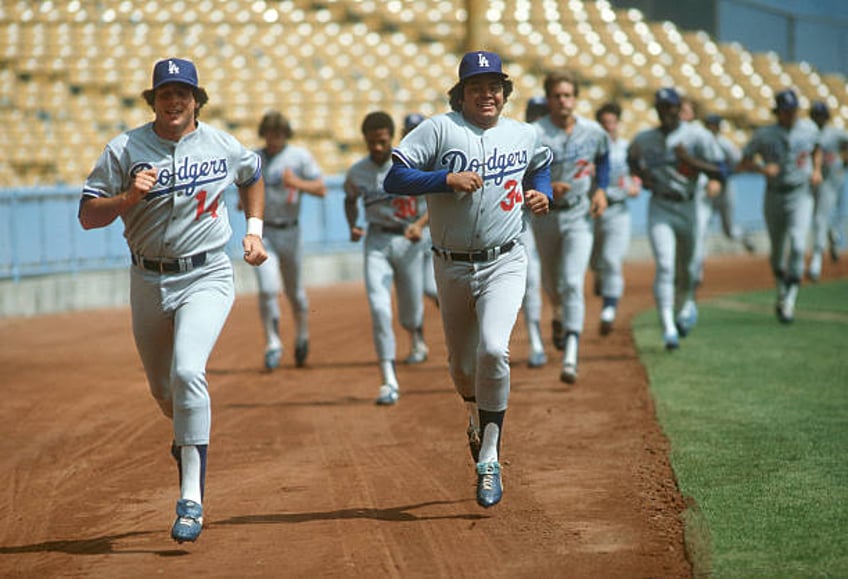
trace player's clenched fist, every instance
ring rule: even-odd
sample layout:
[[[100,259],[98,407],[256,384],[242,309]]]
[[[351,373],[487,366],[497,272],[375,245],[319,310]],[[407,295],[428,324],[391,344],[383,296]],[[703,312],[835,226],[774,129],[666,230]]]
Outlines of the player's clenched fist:
[[[452,173],[448,173],[446,180],[447,184],[453,191],[469,193],[477,190],[481,188],[483,184],[483,181],[481,176],[475,172],[469,171],[463,171],[465,172]]]
[[[260,265],[266,260],[268,256],[261,239],[258,235],[246,235],[243,239],[244,259],[248,264],[256,266]]]
[[[525,203],[534,215],[544,215],[548,213],[549,209],[549,200],[548,196],[536,190],[527,190],[525,193]]]
[[[134,204],[141,200],[144,196],[152,190],[157,180],[158,170],[154,167],[139,171],[134,177],[133,182],[126,194],[127,201],[131,204]]]

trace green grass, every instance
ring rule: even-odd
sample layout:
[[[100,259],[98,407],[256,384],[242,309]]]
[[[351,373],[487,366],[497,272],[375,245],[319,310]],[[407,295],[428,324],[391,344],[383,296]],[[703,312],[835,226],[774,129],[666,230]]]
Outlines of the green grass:
[[[848,577],[848,281],[802,287],[794,325],[780,326],[773,313],[774,293],[770,291],[733,296],[701,304],[699,325],[675,353],[664,352],[656,311],[648,311],[634,319],[634,332],[642,360],[648,371],[660,423],[672,444],[671,460],[682,494],[695,502],[685,517],[688,540],[697,574],[710,573],[716,577]]]

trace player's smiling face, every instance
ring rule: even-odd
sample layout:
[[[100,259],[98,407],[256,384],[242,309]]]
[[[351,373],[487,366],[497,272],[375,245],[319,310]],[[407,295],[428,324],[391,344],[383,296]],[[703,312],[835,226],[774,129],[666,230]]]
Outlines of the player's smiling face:
[[[497,122],[505,102],[502,76],[495,74],[481,74],[470,78],[464,83],[462,103],[462,115],[473,124],[483,128],[493,127]]]
[[[559,82],[551,88],[550,92],[547,96],[549,112],[551,120],[558,126],[563,127],[572,116],[574,111],[576,100],[576,91],[574,85],[569,82]]]
[[[166,83],[155,90],[153,106],[156,115],[155,126],[157,134],[166,139],[176,140],[194,130],[196,126],[195,119],[195,112],[197,105],[191,86],[181,83]]]

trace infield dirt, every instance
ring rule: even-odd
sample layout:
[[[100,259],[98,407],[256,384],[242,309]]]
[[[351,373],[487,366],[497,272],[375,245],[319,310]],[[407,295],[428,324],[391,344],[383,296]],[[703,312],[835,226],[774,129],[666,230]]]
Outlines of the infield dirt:
[[[3,396],[0,429],[0,575],[16,577],[88,576],[461,577],[689,577],[692,573],[684,548],[681,513],[685,506],[669,464],[669,442],[658,427],[644,369],[637,358],[628,322],[635,313],[652,307],[653,263],[628,263],[626,293],[615,332],[602,338],[597,331],[598,301],[587,288],[587,322],[582,345],[578,384],[569,387],[558,380],[558,354],[550,344],[550,311],[545,309],[543,327],[550,362],[543,369],[527,369],[527,338],[520,317],[512,341],[512,390],[502,449],[505,493],[502,504],[484,511],[474,503],[475,476],[465,437],[465,411],[449,380],[439,311],[427,302],[425,330],[431,357],[424,365],[398,367],[402,398],[394,408],[374,406],[379,381],[365,291],[359,283],[310,290],[312,348],[306,368],[293,368],[290,330],[282,369],[269,374],[262,370],[263,346],[255,295],[239,297],[208,367],[214,414],[203,533],[196,544],[176,545],[168,537],[178,490],[177,473],[170,455],[171,427],[150,397],[132,338],[127,308],[0,320],[0,382]],[[773,285],[764,255],[710,258],[699,299]],[[828,278],[848,276],[845,258],[825,270]],[[407,336],[398,332],[399,360],[408,352]]]

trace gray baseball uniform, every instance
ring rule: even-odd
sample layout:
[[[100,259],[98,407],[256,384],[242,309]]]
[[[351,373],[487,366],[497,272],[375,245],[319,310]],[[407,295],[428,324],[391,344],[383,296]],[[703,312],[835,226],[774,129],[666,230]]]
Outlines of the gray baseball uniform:
[[[151,393],[167,416],[173,416],[174,441],[178,445],[205,445],[209,443],[211,414],[206,375],[207,361],[230,310],[235,295],[232,264],[223,250],[232,233],[223,191],[234,183],[239,186],[249,185],[261,177],[260,158],[231,136],[207,124],[198,123],[197,128],[177,142],[161,139],[153,130],[152,122],[113,138],[107,145],[84,184],[83,198],[116,196],[129,189],[136,172],[150,167],[159,170],[156,185],[141,202],[129,209],[122,217],[125,227],[124,234],[135,264],[131,271],[131,303],[134,337],[147,377]]]
[[[614,140],[610,139],[609,170],[609,184],[606,190],[608,205],[603,214],[595,220],[593,248],[590,262],[596,277],[596,289],[604,299],[604,308],[611,304],[614,309],[623,294],[625,285],[623,273],[623,262],[630,244],[632,221],[629,207],[627,203],[629,189],[634,181],[639,182],[638,178],[631,176],[627,162],[627,151],[629,140],[618,138]]]
[[[834,235],[834,216],[838,200],[843,194],[845,183],[845,167],[842,157],[844,151],[848,144],[848,132],[828,124],[820,129],[819,142],[822,152],[822,172],[823,182],[814,190],[815,200],[814,215],[812,225],[812,234],[813,250],[808,273],[812,279],[817,279],[821,273],[822,262],[821,257],[825,249],[829,234]]]
[[[804,268],[804,257],[814,204],[810,183],[813,168],[812,155],[819,143],[819,131],[815,124],[807,119],[798,119],[789,130],[777,124],[759,128],[743,149],[743,157],[750,159],[758,154],[766,164],[777,163],[781,170],[776,177],[767,180],[764,208],[764,214],[771,245],[770,264],[776,278],[790,285],[800,283]],[[783,256],[787,242],[789,246],[788,260]]]
[[[262,159],[266,194],[264,228],[264,238],[269,260],[256,268],[259,296],[259,309],[266,337],[266,353],[282,349],[278,326],[280,317],[279,294],[283,287],[295,319],[297,348],[303,348],[309,339],[308,322],[308,300],[301,275],[303,252],[299,218],[302,192],[286,186],[283,181],[283,174],[288,169],[303,180],[316,180],[322,177],[321,170],[311,154],[303,148],[288,144],[278,153],[270,158],[265,148],[257,151]]]
[[[637,134],[628,150],[628,158],[631,169],[637,167],[646,188],[650,189],[652,193],[649,203],[648,218],[649,237],[656,264],[654,294],[667,348],[677,348],[679,334],[684,334],[692,326],[697,315],[694,298],[697,270],[695,255],[698,228],[696,198],[700,172],[679,159],[676,149],[680,146],[692,158],[710,163],[720,163],[722,155],[712,134],[701,126],[681,121],[677,127],[667,134],[660,127],[644,130]]]
[[[707,254],[707,236],[709,232],[710,222],[714,214],[718,214],[720,219],[724,235],[731,240],[738,241],[743,239],[744,231],[734,221],[735,193],[730,179],[724,184],[718,196],[710,197],[706,190],[706,175],[701,175],[701,180],[705,186],[699,186],[697,194],[697,212],[699,237],[696,246],[696,283],[700,284],[703,279],[703,272],[704,264]],[[741,153],[738,147],[723,135],[713,135],[720,150],[723,162],[729,167],[735,167],[741,159]]]
[[[548,115],[534,122],[542,143],[551,149],[553,156],[551,167],[551,182],[566,182],[570,187],[567,193],[552,204],[550,213],[534,222],[534,233],[540,258],[542,285],[556,312],[561,311],[563,327],[566,333],[566,342],[562,365],[571,367],[576,376],[577,356],[577,342],[584,326],[585,310],[584,283],[592,249],[593,238],[590,197],[598,186],[605,188],[608,184],[608,170],[609,136],[596,121],[574,115],[574,123],[569,132],[554,124]]]
[[[423,253],[428,249],[419,241],[415,243],[403,235],[409,225],[421,218],[426,210],[426,205],[415,197],[388,195],[384,189],[383,182],[392,164],[390,159],[378,166],[368,156],[353,164],[347,174],[344,186],[348,199],[362,198],[365,209],[365,219],[368,225],[364,243],[364,275],[372,319],[373,339],[378,359],[382,361],[394,361],[396,357],[396,342],[392,324],[392,281],[394,281],[397,295],[399,320],[402,327],[412,333],[420,329],[423,321]]]
[[[496,412],[506,410],[509,391],[509,340],[525,291],[528,261],[524,251],[515,251],[523,226],[523,180],[525,175],[547,167],[551,155],[530,125],[502,117],[493,128],[482,129],[466,121],[459,111],[430,117],[405,137],[393,153],[394,165],[385,183],[387,192],[398,194],[427,194],[434,255],[434,266],[452,379],[459,394],[466,400],[475,399],[481,410]],[[483,179],[483,189],[470,193],[454,193],[444,185],[444,173],[477,172]],[[436,178],[421,186],[401,175],[401,167],[414,175],[433,173]],[[441,185],[436,184],[441,170]]]

